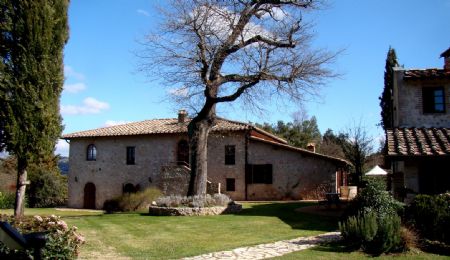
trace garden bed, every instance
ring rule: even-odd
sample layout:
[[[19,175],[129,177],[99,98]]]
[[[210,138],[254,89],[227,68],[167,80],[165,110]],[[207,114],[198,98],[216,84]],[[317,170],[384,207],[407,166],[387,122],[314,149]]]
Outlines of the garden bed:
[[[155,216],[207,216],[211,215],[230,214],[239,213],[242,209],[242,205],[238,204],[232,204],[225,207],[216,206],[214,207],[167,207],[149,206],[149,214]]]

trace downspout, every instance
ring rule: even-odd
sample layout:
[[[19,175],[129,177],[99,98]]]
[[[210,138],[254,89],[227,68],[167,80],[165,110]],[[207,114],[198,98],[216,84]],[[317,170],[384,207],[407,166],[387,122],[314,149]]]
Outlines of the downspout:
[[[248,151],[249,141],[250,131],[252,130],[247,130],[245,136],[245,163],[244,172],[245,190],[245,199],[247,202],[248,198],[248,185],[247,181],[248,159]]]

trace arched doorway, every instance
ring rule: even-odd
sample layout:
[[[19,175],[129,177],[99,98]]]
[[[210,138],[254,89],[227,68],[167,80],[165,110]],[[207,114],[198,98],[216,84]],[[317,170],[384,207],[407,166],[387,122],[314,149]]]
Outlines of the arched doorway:
[[[86,184],[84,188],[84,205],[83,207],[87,209],[95,209],[96,207],[96,189],[95,184],[94,184],[90,182]]]
[[[177,157],[177,164],[180,165],[184,165],[189,166],[189,145],[187,141],[185,140],[181,140],[178,142]]]

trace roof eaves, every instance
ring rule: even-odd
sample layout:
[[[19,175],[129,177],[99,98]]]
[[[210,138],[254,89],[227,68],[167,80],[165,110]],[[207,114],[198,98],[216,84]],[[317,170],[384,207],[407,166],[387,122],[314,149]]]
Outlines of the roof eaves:
[[[312,152],[308,150],[292,146],[287,144],[283,144],[271,141],[256,137],[250,137],[251,140],[259,141],[262,142],[278,146],[296,151],[310,155],[315,156],[340,162],[350,166],[352,165],[349,161],[339,158],[331,156],[318,153]]]

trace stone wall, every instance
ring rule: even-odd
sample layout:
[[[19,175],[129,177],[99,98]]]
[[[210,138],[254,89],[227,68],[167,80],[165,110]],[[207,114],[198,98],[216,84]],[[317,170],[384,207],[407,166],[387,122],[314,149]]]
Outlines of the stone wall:
[[[83,208],[84,189],[85,185],[90,182],[96,185],[96,208],[102,208],[104,201],[121,195],[125,184],[130,183],[143,189],[152,186],[165,190],[167,194],[176,193],[186,195],[188,176],[184,175],[188,171],[176,171],[177,146],[178,142],[183,139],[188,140],[186,135],[129,136],[73,139],[70,144],[69,171],[69,207]],[[244,180],[243,175],[245,167],[245,159],[244,132],[228,135],[211,135],[208,144],[208,170],[209,174],[208,178],[218,190],[218,182],[223,192],[226,188],[225,183],[227,177],[234,176],[239,180],[239,191],[243,193]],[[225,145],[236,145],[236,165],[228,165],[224,164]],[[86,149],[89,144],[95,144],[97,151],[97,161],[86,161]],[[136,161],[134,165],[126,165],[126,146],[134,146]],[[172,185],[161,186],[164,181],[170,180],[176,187]],[[233,199],[243,199],[243,197],[230,194]],[[169,172],[175,170],[176,177],[170,176]]]
[[[152,186],[158,187],[167,194],[186,195],[187,185],[189,179],[188,170],[176,165],[177,145],[180,140],[187,139],[186,135],[167,135],[139,136],[72,139],[70,147],[69,190],[69,207],[83,208],[84,188],[87,183],[94,183],[96,190],[96,208],[102,208],[104,201],[122,195],[124,185],[130,183],[143,189]],[[333,161],[256,141],[251,141],[248,145],[248,163],[253,164],[273,164],[273,184],[248,184],[248,200],[269,200],[289,198],[295,199],[308,198],[319,190],[335,191],[336,171],[337,167]],[[220,192],[228,195],[234,200],[245,200],[245,131],[219,134],[215,133],[211,135],[208,141],[208,179],[213,185],[218,192],[220,183]],[[235,165],[225,165],[225,145],[235,145]],[[135,146],[136,163],[132,165],[126,165],[126,146]],[[86,150],[89,144],[94,144],[97,149],[97,161],[86,161]],[[235,191],[229,191],[226,185],[226,178],[235,179]]]
[[[323,192],[336,192],[336,175],[337,165],[330,160],[288,149],[257,141],[251,141],[249,145],[249,164],[273,164],[273,184],[248,184],[248,200],[264,200],[269,198],[276,199],[303,199],[314,198],[318,196],[323,196]]]
[[[445,81],[433,80],[432,82],[416,81],[403,81],[403,70],[397,70],[395,73],[394,100],[395,111],[394,112],[394,126],[399,127],[450,127],[450,81]],[[446,113],[432,113],[424,114],[423,112],[422,97],[422,87],[439,87],[444,87],[446,107]]]
[[[185,166],[162,166],[160,174],[161,174],[160,178],[158,182],[158,188],[166,195],[186,195],[188,190],[189,183],[190,177],[190,169]]]

